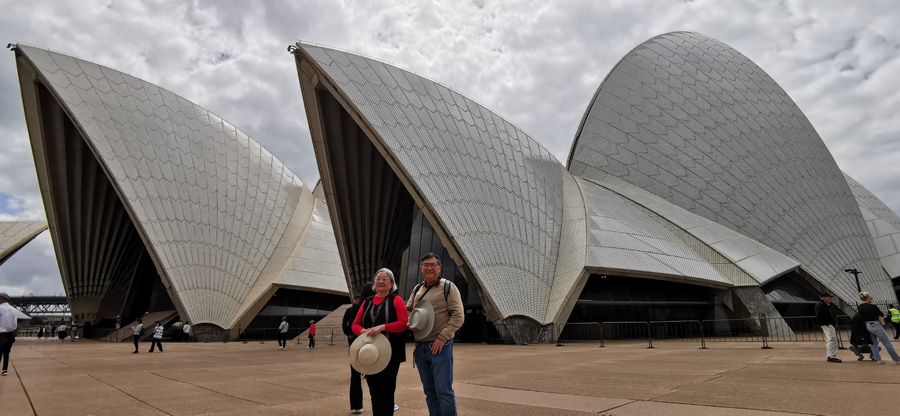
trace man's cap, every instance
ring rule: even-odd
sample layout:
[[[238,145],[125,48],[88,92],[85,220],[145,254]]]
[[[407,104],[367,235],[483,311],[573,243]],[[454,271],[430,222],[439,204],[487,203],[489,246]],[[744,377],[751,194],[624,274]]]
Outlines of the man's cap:
[[[415,340],[419,341],[428,336],[432,331],[434,323],[434,314],[433,305],[427,300],[422,300],[417,303],[415,308],[410,311],[408,321],[411,329],[416,329],[418,330],[413,332]]]
[[[3,299],[4,301],[8,301],[10,300],[10,296],[6,293],[0,293],[0,299]]]
[[[820,298],[830,297],[834,297],[832,295],[826,292],[822,292],[824,293],[821,293]]]
[[[379,373],[385,369],[390,361],[392,353],[390,343],[387,337],[383,334],[378,334],[373,337],[366,335],[362,335],[356,338],[350,347],[350,363],[352,367],[362,374],[370,375]]]

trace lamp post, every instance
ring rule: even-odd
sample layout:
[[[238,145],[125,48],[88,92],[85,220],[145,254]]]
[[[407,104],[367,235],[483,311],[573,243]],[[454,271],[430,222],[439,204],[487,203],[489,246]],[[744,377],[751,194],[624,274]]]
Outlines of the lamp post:
[[[859,281],[858,275],[863,273],[855,269],[845,269],[844,271],[846,272],[854,275],[855,280],[857,288],[857,292],[862,292],[861,287]]]

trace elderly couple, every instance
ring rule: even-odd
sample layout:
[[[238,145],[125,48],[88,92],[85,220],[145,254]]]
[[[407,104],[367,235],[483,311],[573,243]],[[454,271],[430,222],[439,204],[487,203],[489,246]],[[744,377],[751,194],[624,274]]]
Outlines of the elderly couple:
[[[405,333],[408,329],[413,331],[416,339],[414,359],[425,392],[427,406],[431,415],[456,415],[456,406],[454,392],[452,388],[453,368],[453,337],[464,321],[463,308],[460,293],[454,284],[440,277],[442,267],[440,258],[431,252],[422,257],[419,267],[425,280],[415,288],[406,303],[396,292],[398,288],[393,274],[388,268],[377,271],[372,285],[375,294],[363,299],[352,323],[352,333],[361,338],[351,345],[351,362],[364,374],[369,387],[374,415],[391,415],[395,409],[394,396],[400,363],[406,360],[405,343]],[[351,407],[353,413],[362,413],[362,391],[355,392],[351,383]],[[386,334],[387,340],[381,348],[390,351],[390,359],[384,353],[378,358],[373,338],[384,340],[377,335]],[[419,325],[419,313],[427,306],[427,324]],[[374,358],[363,357],[371,351],[376,351]],[[362,345],[364,340],[373,340],[371,345]],[[373,371],[366,371],[366,365],[372,365]]]

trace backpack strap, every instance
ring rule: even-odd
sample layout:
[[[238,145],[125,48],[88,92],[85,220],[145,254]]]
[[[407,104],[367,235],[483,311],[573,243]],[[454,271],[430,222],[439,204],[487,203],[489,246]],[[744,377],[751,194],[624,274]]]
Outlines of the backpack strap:
[[[448,301],[449,295],[451,288],[452,282],[444,278],[444,285],[443,289],[445,302]],[[419,290],[425,283],[420,283],[415,286],[410,296],[415,297]]]

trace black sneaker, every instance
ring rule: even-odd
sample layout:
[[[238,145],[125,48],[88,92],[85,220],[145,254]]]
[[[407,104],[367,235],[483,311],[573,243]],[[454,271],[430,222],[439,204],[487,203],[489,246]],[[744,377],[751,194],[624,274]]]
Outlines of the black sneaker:
[[[3,370],[2,372],[2,376],[8,376],[8,372],[7,370]]]
[[[849,350],[857,356],[859,361],[860,361],[864,360],[864,356],[860,353],[856,345],[850,345],[848,348]]]
[[[827,360],[828,362],[832,362],[841,363],[842,361],[841,359],[834,357],[828,357]]]

